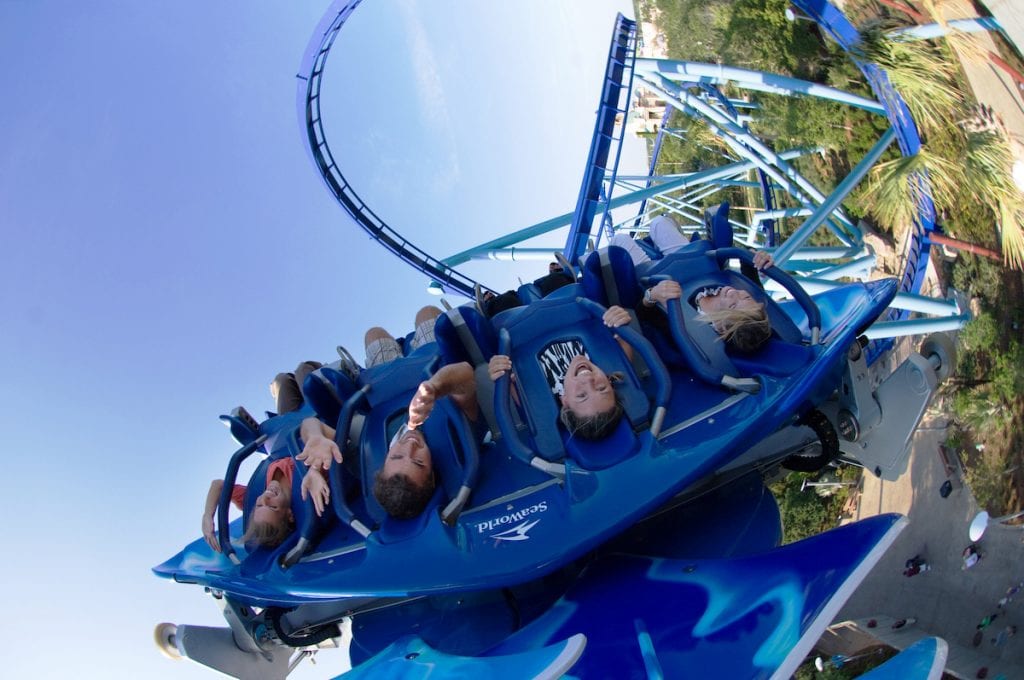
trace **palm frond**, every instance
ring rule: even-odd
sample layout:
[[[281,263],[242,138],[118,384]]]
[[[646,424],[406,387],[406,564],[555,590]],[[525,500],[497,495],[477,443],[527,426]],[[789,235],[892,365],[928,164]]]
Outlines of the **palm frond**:
[[[1013,156],[1007,137],[992,129],[984,131],[968,131],[965,136],[964,163],[966,185],[965,189],[971,194],[994,201],[1004,201],[1012,199],[1018,191],[1012,180],[1012,170]]]
[[[923,147],[917,154],[877,164],[869,174],[865,190],[858,198],[858,205],[873,214],[879,222],[898,233],[909,227],[918,214],[918,207],[926,197],[931,197],[938,207],[952,207],[952,201],[961,194],[963,182],[963,167]]]
[[[1012,167],[1014,160],[1009,138],[998,129],[994,130],[967,132],[964,160],[964,172],[963,195],[971,196],[990,207],[998,217],[1004,261],[1011,267],[1024,268],[1024,200],[1012,177]]]
[[[916,213],[917,198],[913,188],[919,184],[915,180],[924,169],[924,164],[919,154],[880,163],[874,167],[868,176],[863,193],[858,196],[860,207],[874,215],[878,222],[895,232],[900,232],[909,227]]]
[[[1024,225],[1024,202],[1019,197],[1012,201],[1000,203],[999,220],[1001,245],[1005,264],[1016,269],[1024,269]]]
[[[876,64],[886,72],[890,82],[906,103],[919,129],[927,135],[940,130],[954,120],[964,104],[964,95],[955,84],[955,65],[940,51],[926,41],[915,41],[888,34],[884,26],[877,24],[863,27],[861,31],[861,40],[857,48],[860,57]]]

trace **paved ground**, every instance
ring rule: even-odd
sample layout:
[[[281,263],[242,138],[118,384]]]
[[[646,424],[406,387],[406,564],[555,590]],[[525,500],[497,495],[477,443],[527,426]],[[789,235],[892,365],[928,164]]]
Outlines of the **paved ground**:
[[[985,58],[962,58],[962,66],[976,99],[980,102],[992,107],[1010,135],[1015,159],[1024,160],[1024,98],[1021,90],[1009,74]],[[995,0],[986,3],[1004,27],[1007,37],[1021,48],[1024,28],[1024,0]],[[963,0],[948,0],[942,4],[946,20],[977,16],[977,12],[969,1]],[[987,33],[974,34],[978,45],[990,52],[999,53],[996,44]]]
[[[968,525],[979,509],[968,488],[959,486],[946,500],[937,492],[949,474],[939,447],[946,439],[946,416],[934,412],[925,419],[914,440],[908,471],[896,482],[883,482],[866,473],[855,519],[886,512],[907,514],[911,523],[842,610],[835,621],[877,619],[876,636],[901,649],[927,634],[942,637],[950,645],[947,671],[964,678],[974,678],[981,667],[989,668],[987,677],[1024,678],[1024,591],[1002,611],[996,604],[1009,587],[1024,580],[1024,529],[992,524],[980,543],[986,557],[969,571],[962,570],[961,551],[969,544]],[[1019,88],[999,69],[984,61],[964,64],[964,70],[978,100],[993,107],[1011,133],[1024,138],[1024,105]],[[934,567],[931,571],[909,578],[902,575],[905,561],[918,553]],[[1021,632],[998,648],[989,641],[1008,625],[1017,625]],[[967,2],[943,3],[950,10],[946,18],[975,15]],[[1006,16],[1008,9],[1016,13],[1016,29],[1023,3],[1017,0],[991,2]],[[982,641],[975,647],[976,627],[983,617],[997,612],[1000,616],[984,631]],[[917,624],[892,632],[891,621],[909,617],[917,618]]]
[[[895,619],[916,617],[916,632],[908,629],[899,635],[908,644],[925,635],[937,635],[951,645],[947,669],[963,677],[974,677],[977,668],[988,666],[990,679],[1002,673],[1008,678],[1024,678],[1024,592],[1001,611],[996,605],[1009,586],[1024,580],[1024,549],[1022,528],[991,525],[980,543],[985,556],[973,569],[962,571],[961,551],[969,544],[967,529],[978,508],[967,486],[955,491],[944,500],[937,491],[948,476],[938,447],[945,439],[945,419],[934,417],[925,421],[915,438],[909,471],[897,482],[885,482],[866,475],[856,519],[884,512],[899,512],[907,515],[911,523],[838,615],[836,621],[888,617]],[[934,569],[910,578],[903,576],[904,562],[919,553]],[[1010,623],[1020,627],[1021,633],[997,649],[988,640]],[[972,644],[980,619],[994,612],[1001,616],[987,629],[980,647]]]
[[[884,482],[865,472],[857,511],[850,521],[893,511],[907,516],[911,522],[842,610],[835,621],[878,619],[875,636],[902,648],[928,634],[943,638],[950,646],[947,670],[963,678],[973,678],[980,667],[988,667],[988,677],[1024,678],[1024,591],[1003,610],[996,607],[1008,588],[1024,580],[1024,529],[996,524],[990,526],[980,543],[986,557],[969,570],[963,570],[961,552],[970,542],[967,528],[979,509],[968,487],[962,485],[955,457],[944,456],[940,449],[947,437],[948,418],[935,407],[925,417],[913,440],[908,470],[895,482]],[[930,571],[908,578],[903,575],[906,560],[919,554],[933,567]],[[1008,625],[1017,625],[1021,632],[998,648],[989,640]],[[996,612],[999,616],[985,632],[980,646],[973,645],[977,625],[983,617]],[[889,628],[890,621],[913,617],[917,623],[894,634]],[[938,492],[942,484],[952,476],[954,491],[944,500]],[[911,342],[904,342],[888,362],[895,363],[911,349]]]

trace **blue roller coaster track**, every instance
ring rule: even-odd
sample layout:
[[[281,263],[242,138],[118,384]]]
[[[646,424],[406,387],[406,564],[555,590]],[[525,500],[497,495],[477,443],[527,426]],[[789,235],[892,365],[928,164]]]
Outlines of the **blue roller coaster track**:
[[[315,30],[301,64],[296,104],[311,160],[331,193],[356,223],[384,247],[446,291],[472,297],[476,281],[455,268],[478,254],[507,248],[536,235],[568,227],[563,253],[571,262],[582,256],[594,236],[599,243],[603,233],[594,233],[595,217],[603,232],[612,232],[611,209],[637,203],[638,213],[629,226],[640,227],[649,201],[679,185],[701,193],[701,182],[693,176],[655,183],[654,170],[671,108],[667,108],[654,147],[647,182],[628,196],[616,195],[622,141],[637,72],[637,23],[619,15],[612,33],[593,134],[575,210],[493,240],[447,258],[432,256],[383,220],[358,194],[345,176],[327,140],[321,108],[323,76],[330,50],[340,31],[361,0],[337,0]],[[683,76],[683,82],[697,85],[705,100],[694,99],[663,77],[652,78],[645,73],[645,84],[684,98],[680,107],[721,125],[723,139],[747,158],[747,164],[737,165],[731,176],[755,169],[764,207],[757,226],[764,246],[779,246],[775,217],[809,213],[807,234],[822,222],[848,247],[855,258],[832,274],[866,273],[873,259],[856,257],[861,245],[859,231],[844,217],[838,204],[889,143],[885,137],[855,177],[848,178],[846,187],[829,198],[818,193],[783,161],[787,154],[774,154],[748,134],[744,125],[734,126],[740,115],[718,87],[723,81],[706,75],[717,67],[673,62],[657,69],[673,68],[697,75]],[[823,96],[884,113],[891,124],[891,132],[903,155],[915,154],[920,147],[920,139],[910,113],[880,68],[857,58],[857,31],[841,12],[824,0],[799,0],[794,4],[811,18],[855,60],[877,97],[877,103],[819,86],[769,74],[752,74],[733,68],[750,88],[793,94]],[[926,177],[917,178],[923,188],[900,280],[901,293],[915,295],[921,290],[930,252],[929,236],[935,229],[935,212]],[[776,210],[775,190],[782,185],[804,204],[804,209]],[[732,182],[727,173],[710,171],[703,181],[714,184],[698,196],[704,196]],[[885,316],[890,328],[909,318],[910,309],[893,306]],[[889,337],[874,341],[868,351],[872,361],[892,345]],[[947,306],[938,313],[963,321],[961,310]],[[796,242],[782,245],[785,260],[798,247]],[[941,305],[932,304],[931,313]]]

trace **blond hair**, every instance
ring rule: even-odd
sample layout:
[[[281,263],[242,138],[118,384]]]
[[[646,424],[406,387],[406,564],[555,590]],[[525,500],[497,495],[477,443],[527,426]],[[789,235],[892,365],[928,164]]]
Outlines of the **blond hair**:
[[[765,345],[771,336],[771,327],[764,303],[749,308],[737,308],[727,309],[704,313],[704,318],[716,331],[724,342],[730,347],[742,353],[753,353]]]

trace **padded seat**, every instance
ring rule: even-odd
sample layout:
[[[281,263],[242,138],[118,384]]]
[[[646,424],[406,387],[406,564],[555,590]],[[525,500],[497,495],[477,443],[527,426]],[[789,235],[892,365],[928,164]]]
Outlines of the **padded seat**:
[[[805,351],[803,333],[784,310],[754,282],[735,270],[721,267],[710,242],[702,241],[699,248],[670,255],[658,262],[638,267],[638,275],[648,277],[669,277],[679,282],[683,289],[683,299],[680,306],[689,336],[697,345],[697,350],[715,370],[727,375],[750,376],[758,374],[777,375],[788,375],[810,361],[812,353]],[[693,304],[693,298],[702,288],[728,286],[748,292],[755,300],[764,304],[772,329],[772,337],[767,345],[756,352],[744,356],[737,352],[731,352],[714,329],[702,319],[698,309]]]
[[[319,518],[316,514],[311,499],[301,501],[301,485],[307,470],[303,463],[296,461],[292,478],[291,497],[291,507],[295,521],[296,530],[280,545],[273,548],[258,547],[250,551],[243,563],[243,573],[262,572],[271,565],[273,559],[291,549],[301,537],[314,541],[318,540],[333,522],[330,512]],[[243,508],[243,533],[247,528],[258,498],[265,492],[267,471],[273,462],[298,455],[302,449],[298,434],[302,418],[309,416],[308,412],[293,412],[267,420],[260,428],[276,435],[273,439],[268,438],[269,455],[260,462],[248,481]]]
[[[311,372],[304,381],[301,389],[304,400],[322,421],[333,427],[337,422],[341,407],[350,396],[355,393],[357,386],[349,377],[335,366],[324,366]]]
[[[571,436],[563,430],[563,440],[568,457],[575,461],[582,468],[588,470],[601,470],[612,466],[628,458],[638,451],[641,442],[625,417],[619,423],[615,431],[607,438],[596,441],[587,440]]]
[[[633,369],[618,343],[599,318],[595,318],[581,304],[569,299],[550,298],[516,310],[516,315],[499,315],[493,322],[510,333],[511,354],[521,406],[533,441],[531,447],[539,458],[551,461],[561,460],[566,454],[563,444],[559,418],[560,405],[551,390],[540,356],[549,345],[558,342],[578,340],[582,343],[590,359],[607,373],[621,371],[626,379],[615,387],[632,427],[639,430],[648,427],[650,404]]]
[[[465,450],[465,446],[474,446],[476,442],[468,443],[465,438],[474,436],[469,424],[459,408],[448,397],[436,401],[434,408],[423,429],[430,451],[437,484],[434,494],[423,512],[413,518],[405,520],[388,516],[372,496],[373,477],[383,464],[389,439],[384,443],[384,456],[378,456],[376,451],[368,452],[375,462],[379,460],[378,468],[368,470],[368,504],[372,504],[380,515],[379,528],[375,536],[381,543],[392,543],[408,539],[420,533],[435,514],[458,495],[462,485],[470,456]],[[404,419],[403,412],[396,414],[399,419]],[[375,445],[381,444],[380,440],[374,439]]]
[[[409,404],[419,384],[427,378],[437,359],[438,346],[432,343],[420,348],[410,356],[364,371],[362,378],[370,387],[366,397],[367,405],[359,446],[365,511],[372,523],[379,527],[377,539],[386,542],[402,540],[420,532],[428,518],[443,504],[457,496],[463,483],[467,467],[467,459],[464,428],[468,427],[465,417],[448,397],[438,400],[424,427],[438,481],[437,491],[426,509],[419,517],[409,520],[399,520],[388,516],[373,496],[374,476],[383,466],[391,439],[405,418]]]

